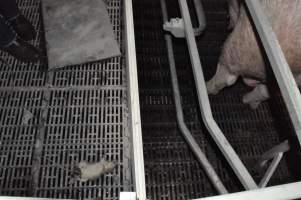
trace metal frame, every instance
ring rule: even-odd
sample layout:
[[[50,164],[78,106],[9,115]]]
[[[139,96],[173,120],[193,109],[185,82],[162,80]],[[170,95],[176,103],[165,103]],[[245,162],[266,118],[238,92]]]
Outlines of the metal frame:
[[[294,183],[265,188],[248,191],[217,196],[204,198],[196,199],[194,200],[254,200],[252,199],[261,200],[282,200],[297,199],[301,197],[301,182],[297,182],[295,183]]]
[[[269,59],[270,63],[286,105],[300,144],[301,144],[301,96],[293,75],[282,51],[278,40],[276,35],[273,30],[258,0],[246,0],[246,3],[259,36],[264,47],[266,53]]]
[[[181,100],[181,96],[178,81],[175,61],[173,49],[172,39],[169,34],[165,34],[166,45],[171,75],[171,79],[173,91],[177,119],[179,128],[183,135],[186,141],[205,171],[211,182],[215,188],[220,194],[224,194],[228,193],[228,192],[211,164],[206,157],[202,150],[199,146],[189,130],[186,125],[184,118],[182,105]],[[163,18],[163,23],[168,22],[168,17],[166,5],[166,0],[160,0]],[[200,27],[204,27],[206,26],[200,23]]]
[[[206,19],[204,11],[203,6],[200,0],[193,0],[194,2],[194,4],[196,12],[197,18],[198,18],[199,26],[196,28],[194,30],[195,35],[198,36],[203,33],[204,30],[206,26]]]
[[[131,118],[130,119],[130,129],[132,133],[132,141],[134,177],[135,191],[137,196],[136,198],[140,200],[145,200],[146,198],[145,175],[144,166],[143,145],[142,140],[141,119],[140,114],[139,91],[138,86],[137,63],[136,58],[135,37],[134,30],[133,13],[132,0],[124,0],[125,15],[126,53],[126,63],[129,82],[129,105]]]
[[[197,92],[201,111],[204,122],[208,130],[243,185],[248,191],[213,197],[203,198],[202,199],[215,200],[224,199],[222,200],[252,199],[256,196],[256,200],[270,200],[295,199],[301,197],[301,182],[259,189],[257,185],[225,137],[213,118],[200,60],[195,40],[194,33],[186,0],[178,0],[182,16],[184,21],[185,33],[189,50],[194,76],[197,88]],[[300,143],[301,139],[301,113],[297,112],[301,110],[301,97],[292,73],[287,63],[275,34],[272,29],[262,9],[258,0],[245,0],[259,35],[268,56],[284,99]],[[265,186],[268,180],[272,174],[284,153],[279,153],[274,159],[266,174],[261,181],[260,186]],[[175,93],[175,99],[178,111],[181,106],[179,93]],[[177,83],[176,73],[171,64],[171,70],[173,73],[173,83]],[[171,38],[166,36],[166,40],[169,47],[171,46]],[[144,188],[140,188],[136,186],[136,191],[141,193],[140,189],[145,191]],[[177,87],[173,86],[173,90],[177,92]],[[169,49],[169,60],[172,53]],[[139,173],[144,170],[137,170],[134,171]],[[181,115],[178,114],[178,119],[181,119]],[[191,146],[191,141],[186,138]],[[132,44],[135,44],[133,39]]]
[[[259,184],[260,189],[261,188],[266,187],[269,181],[276,170],[280,162],[284,155],[284,153],[290,150],[290,146],[289,145],[288,140],[287,140],[282,143],[274,147],[262,155],[258,163],[258,167],[262,167],[266,165],[269,160],[273,160],[272,161],[265,174],[261,180]]]
[[[53,198],[42,198],[26,197],[22,197],[6,196],[0,196],[0,200],[53,200]]]
[[[169,23],[168,19],[164,20],[164,22],[163,29],[172,33],[175,37],[179,38],[183,38],[185,37],[184,24],[182,19],[176,18],[172,18]],[[204,11],[203,6],[200,0],[193,0],[197,18],[199,23],[198,27],[193,29],[194,31],[195,36],[198,36],[202,34],[206,26],[206,19]]]
[[[137,199],[142,200],[146,200],[146,190],[145,183],[144,162],[143,152],[142,133],[141,128],[140,107],[139,102],[138,81],[135,44],[134,28],[133,17],[132,0],[125,0],[124,3],[125,34],[125,58],[129,83],[128,87],[129,95],[128,93],[129,98],[128,107],[129,105],[130,117],[129,126],[132,134],[131,141],[132,147],[133,159],[133,171],[135,187],[135,192],[120,192],[120,200],[132,200]],[[0,200],[11,200],[15,199],[20,200],[50,200],[50,198],[14,197],[0,197]],[[39,157],[39,150],[37,153]]]
[[[261,180],[259,184],[259,187],[262,188],[266,187],[269,181],[276,170],[280,162],[283,157],[284,153],[280,152],[282,153],[280,153],[273,158],[275,159],[273,159],[271,164],[265,174]]]
[[[178,0],[180,7],[181,13],[184,20],[186,38],[189,50],[195,82],[199,103],[200,108],[203,120],[209,132],[232,168],[242,184],[247,190],[259,188],[255,182],[246,168],[220,129],[217,124],[213,117],[211,109],[205,81],[203,73],[199,55],[196,43],[193,30],[189,11],[188,6],[186,0]]]
[[[186,0],[178,0],[184,21],[185,29],[185,33],[189,50],[194,76],[197,87],[197,92],[203,119],[205,124],[213,138],[243,185],[248,191],[212,197],[201,198],[205,200],[224,200],[253,199],[255,196],[257,200],[272,200],[295,199],[301,197],[301,182],[294,183],[259,189],[247,170],[225,137],[213,118],[211,110],[200,60],[196,44],[194,33]],[[124,1],[125,11],[126,52],[126,64],[128,72],[129,82],[129,102],[131,118],[130,125],[132,132],[133,158],[135,189],[135,193],[120,193],[120,199],[135,199],[146,200],[146,196],[144,166],[142,137],[139,100],[136,56],[134,30],[132,4],[131,0]],[[301,112],[301,97],[300,93],[277,39],[264,13],[258,0],[246,0],[246,3],[271,64],[291,118],[300,144],[301,142]],[[6,197],[0,197],[0,200],[20,199],[21,200],[32,199],[43,200],[40,198]],[[274,160],[276,164],[282,156],[281,152]],[[270,169],[274,170],[273,164]]]
[[[301,141],[301,96],[298,88],[288,64],[282,51],[278,40],[258,0],[245,0],[253,21],[269,60],[282,94],[299,141],[299,144]],[[259,189],[248,191],[213,197],[203,198],[201,199],[212,200],[229,200],[252,199],[256,197],[257,200],[279,200],[296,199],[301,197],[301,182],[294,183]],[[278,156],[275,156],[271,165],[258,186],[264,187],[283,156],[283,152],[279,152]],[[179,0],[184,5],[181,9],[187,12],[189,10],[185,6],[186,0]],[[189,19],[185,21],[185,26],[192,26]],[[188,40],[188,45],[191,52],[191,46]],[[189,39],[195,42],[193,39]]]
[[[193,66],[194,78],[195,78],[202,115],[208,129],[215,141],[219,146],[224,155],[230,163],[234,171],[243,185],[247,190],[265,187],[268,183],[280,162],[283,156],[284,152],[278,152],[267,160],[273,159],[271,164],[260,182],[258,186],[257,185],[241,161],[240,161],[238,156],[234,151],[217,125],[213,118],[210,107],[208,95],[206,91],[205,81],[203,77],[202,69],[194,36],[188,8],[186,0],[179,1],[181,12],[184,19],[184,24],[183,24],[188,45],[189,51]],[[226,189],[208,160],[192,136],[184,121],[181,102],[181,97],[179,89],[172,42],[171,36],[166,33],[165,37],[168,53],[168,57],[171,75],[173,92],[177,116],[178,126],[186,141],[198,160],[202,165],[206,173],[217,191],[221,194],[228,193]],[[165,24],[168,20],[166,5],[166,1],[160,0],[161,4],[163,17],[163,24]],[[288,146],[287,142],[278,146]]]

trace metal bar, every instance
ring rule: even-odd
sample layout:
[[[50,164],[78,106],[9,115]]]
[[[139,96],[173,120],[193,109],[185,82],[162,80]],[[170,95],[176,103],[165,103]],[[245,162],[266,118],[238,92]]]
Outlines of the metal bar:
[[[297,199],[301,198],[301,189],[300,191],[301,186],[301,182],[295,182],[297,183],[293,183],[289,184],[270,187],[259,189],[248,191],[217,196],[204,198],[196,199],[194,200],[250,200],[254,199],[259,200],[282,200]]]
[[[16,196],[12,197],[6,196],[2,196],[1,195],[0,200],[55,200],[52,198],[42,198],[26,197],[14,197]],[[67,200],[66,198],[65,200]],[[70,198],[69,200],[71,200]]]
[[[206,18],[204,12],[203,6],[201,2],[201,0],[194,0],[194,3],[197,16],[199,24],[199,26],[198,27],[194,29],[195,36],[197,36],[201,34],[204,30],[206,26]]]
[[[183,110],[181,103],[181,97],[179,88],[176,68],[173,47],[171,35],[165,34],[169,64],[170,68],[172,85],[175,105],[176,109],[178,125],[186,141],[205,171],[211,182],[215,188],[220,194],[224,194],[228,193],[225,187],[212,166],[191,134],[184,121]],[[160,0],[161,5],[163,18],[163,23],[168,22],[168,17],[166,5],[166,0]]]
[[[203,120],[209,132],[227,160],[242,184],[246,189],[254,189],[258,188],[258,187],[246,168],[222,132],[213,118],[208,95],[205,82],[201,64],[197,47],[193,31],[189,12],[186,0],[178,0],[183,19],[184,19],[185,31],[188,46],[190,55],[197,92],[199,103],[200,108]]]
[[[125,5],[125,14],[126,52],[126,66],[128,71],[129,89],[129,102],[128,104],[130,108],[131,119],[130,123],[132,134],[133,162],[135,190],[137,195],[137,199],[142,200],[146,200],[145,174],[144,167],[144,160],[143,151],[142,136],[141,123],[140,110],[139,95],[138,82],[137,67],[136,54],[135,41],[134,30],[133,13],[132,0],[123,1]]]
[[[265,187],[274,173],[281,160],[282,159],[285,152],[289,151],[290,147],[288,141],[289,140],[287,140],[282,143],[274,147],[262,155],[258,163],[258,167],[264,167],[268,161],[272,159],[272,163],[271,163],[262,179],[259,184],[259,186],[260,188]]]
[[[258,0],[246,0],[246,3],[251,15],[262,43],[264,47],[270,62],[273,71],[277,80],[279,86],[287,108],[298,138],[300,144],[301,146],[301,96],[293,75],[286,60],[276,36]]]
[[[268,160],[272,159],[277,155],[280,153],[284,153],[290,150],[290,146],[288,142],[288,140],[287,140],[282,143],[274,147],[263,154],[260,158],[259,163],[258,161],[259,165],[259,166],[263,166]]]
[[[280,162],[283,157],[283,153],[278,153],[280,154],[276,155],[269,167],[265,174],[261,180],[259,184],[260,189],[261,188],[266,187],[271,178],[274,173]]]

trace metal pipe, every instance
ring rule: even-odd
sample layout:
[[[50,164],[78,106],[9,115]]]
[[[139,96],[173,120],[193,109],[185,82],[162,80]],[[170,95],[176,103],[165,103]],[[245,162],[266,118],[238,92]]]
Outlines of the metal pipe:
[[[129,85],[128,86],[129,90],[128,97],[129,95],[129,100],[128,104],[130,108],[130,112],[131,118],[129,122],[132,134],[131,140],[132,144],[133,162],[134,182],[137,199],[142,200],[147,200],[146,193],[145,175],[144,166],[144,159],[143,150],[142,133],[141,122],[140,109],[139,96],[137,68],[136,53],[135,41],[134,26],[133,11],[132,0],[125,0],[124,2],[125,34],[126,45],[125,58],[126,65]]]
[[[281,92],[283,97],[296,133],[300,144],[301,144],[301,96],[293,75],[286,60],[276,35],[271,26],[258,0],[246,0],[246,3],[262,43],[270,62],[272,69],[274,73]]]
[[[200,0],[194,0],[194,2],[196,13],[198,20],[199,25],[197,29],[196,27],[194,30],[195,36],[197,36],[201,35],[201,33],[205,30],[206,24],[206,18],[204,12],[203,6]]]
[[[24,197],[8,196],[2,196],[1,195],[0,200],[52,200],[55,198],[46,198],[30,197]],[[74,199],[63,199],[66,200],[76,200]]]
[[[283,200],[296,199],[300,199],[301,197],[301,189],[300,191],[301,186],[301,182],[298,182],[294,183],[277,186],[269,187],[261,189],[251,190],[253,191],[247,191],[229,194],[212,197],[211,197],[196,199],[194,200],[254,200],[252,199],[261,200]]]
[[[171,36],[165,33],[165,37],[168,53],[168,57],[171,75],[173,92],[177,118],[178,124],[181,131],[186,141],[197,158],[201,164],[216,190],[221,194],[225,194],[228,193],[225,187],[212,166],[193,137],[186,125],[184,121],[183,110],[182,110],[180,90],[179,89],[177,74],[175,65],[175,61]],[[165,0],[161,0],[161,5],[163,17],[163,23],[168,21],[167,9]]]
[[[258,187],[248,171],[224,135],[218,126],[213,117],[211,109],[208,95],[199,55],[195,39],[191,21],[189,12],[186,0],[178,0],[180,7],[181,13],[184,20],[185,32],[191,60],[194,77],[195,80],[199,104],[203,120],[209,132],[220,149],[242,184],[245,188],[249,190],[258,188]]]
[[[274,147],[263,154],[260,158],[258,162],[259,163],[258,165],[259,167],[263,167],[268,161],[275,158],[279,153],[283,153],[283,154],[288,151],[290,150],[290,146],[288,140],[287,140],[282,143]]]
[[[259,184],[259,188],[266,187],[272,176],[276,170],[280,162],[283,157],[284,153],[290,150],[290,146],[289,145],[288,140],[287,140],[282,143],[274,147],[262,155],[258,163],[258,168],[262,168],[263,167],[267,164],[269,160],[273,160],[272,161],[265,174],[261,180]]]
[[[280,162],[283,157],[283,153],[282,152],[280,153],[274,157],[273,161],[272,162],[269,167],[264,176],[261,180],[259,184],[260,189],[261,188],[266,187],[272,176],[276,170]]]

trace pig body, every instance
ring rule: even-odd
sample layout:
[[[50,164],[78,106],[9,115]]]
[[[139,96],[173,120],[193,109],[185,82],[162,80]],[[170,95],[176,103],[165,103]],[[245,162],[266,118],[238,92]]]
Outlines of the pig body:
[[[255,87],[254,91],[244,97],[243,102],[249,104],[254,108],[258,106],[261,101],[268,98],[268,91],[264,84],[266,80],[266,75],[264,58],[262,54],[262,50],[256,37],[247,14],[246,8],[240,5],[239,16],[232,32],[225,42],[223,48],[219,61],[217,71],[215,75],[207,84],[208,94],[215,94],[225,87],[234,84],[239,76],[243,77],[245,83],[250,86]],[[294,75],[298,85],[301,86],[301,0],[261,0],[261,3],[266,14],[273,29],[276,34],[282,49]]]
[[[234,28],[238,20],[240,12],[241,0],[228,0],[229,11],[229,15],[230,19],[229,28],[232,29]]]

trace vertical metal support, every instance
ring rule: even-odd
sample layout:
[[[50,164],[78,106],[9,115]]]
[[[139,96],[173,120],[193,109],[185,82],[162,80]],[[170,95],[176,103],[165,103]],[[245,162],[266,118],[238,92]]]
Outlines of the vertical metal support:
[[[208,160],[195,140],[191,134],[184,121],[183,109],[181,103],[181,98],[176,69],[175,61],[171,36],[165,33],[165,37],[167,48],[168,57],[171,75],[173,92],[175,105],[176,108],[177,118],[179,128],[188,144],[198,160],[215,188],[220,194],[224,194],[228,193],[225,187],[211,164]],[[166,0],[160,0],[161,4],[163,19],[163,23],[167,22],[168,18],[166,4]]]
[[[137,195],[137,199],[142,200],[146,200],[145,174],[144,169],[144,159],[143,152],[142,133],[141,127],[140,108],[139,97],[138,80],[137,69],[136,52],[135,43],[134,28],[133,15],[132,0],[124,0],[125,14],[125,19],[126,45],[126,65],[128,74],[129,90],[129,103],[131,119],[130,124],[132,133],[133,157],[134,176],[135,190]]]
[[[186,38],[189,50],[192,66],[199,102],[199,104],[203,120],[209,132],[215,141],[227,160],[242,184],[247,190],[259,188],[258,187],[246,168],[222,132],[213,118],[208,95],[205,82],[201,64],[197,47],[195,39],[191,21],[188,6],[186,0],[178,0],[180,7],[181,13],[184,20]]]
[[[276,78],[286,105],[300,144],[301,146],[301,96],[293,75],[286,60],[276,36],[258,0],[246,0],[246,3],[255,25],[260,38],[270,62],[271,66]]]
[[[206,26],[206,19],[202,3],[201,4],[201,0],[194,0],[194,2],[197,18],[198,18],[199,26],[196,28],[194,30],[196,36],[200,35],[204,30]]]

